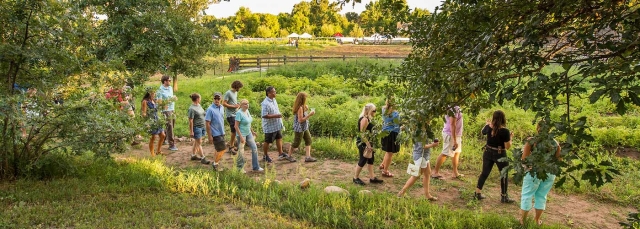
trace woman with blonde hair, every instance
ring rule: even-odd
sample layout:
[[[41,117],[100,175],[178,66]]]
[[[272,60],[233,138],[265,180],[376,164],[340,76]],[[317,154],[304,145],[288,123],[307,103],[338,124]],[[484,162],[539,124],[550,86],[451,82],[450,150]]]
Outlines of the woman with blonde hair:
[[[382,177],[393,177],[394,175],[389,171],[389,167],[391,163],[393,155],[399,152],[400,148],[400,144],[396,141],[400,130],[400,126],[398,122],[400,118],[399,112],[395,110],[395,105],[392,98],[387,98],[385,105],[382,109],[383,125],[382,131],[388,132],[389,134],[381,139],[382,149],[385,153],[383,160],[379,168],[382,170]]]
[[[315,114],[315,111],[308,112],[309,109],[306,103],[308,95],[303,92],[299,92],[294,102],[293,107],[294,121],[293,125],[294,135],[294,140],[292,144],[289,149],[289,155],[292,155],[293,151],[297,149],[300,145],[302,139],[304,139],[306,156],[304,162],[313,162],[317,161],[315,158],[311,157],[310,153],[312,140],[310,135],[309,128],[309,124],[308,119]]]
[[[371,141],[369,140],[371,136],[373,127],[374,126],[371,121],[376,112],[376,106],[371,103],[367,103],[364,107],[359,117],[358,126],[360,134],[357,138],[356,142],[359,152],[359,160],[356,167],[353,182],[359,185],[366,185],[359,177],[360,174],[366,163],[368,168],[370,179],[370,183],[382,183],[383,181],[374,176],[373,170],[374,154],[373,146]]]
[[[236,112],[234,129],[236,129],[236,134],[239,145],[238,149],[237,160],[237,167],[243,171],[244,163],[244,146],[248,144],[252,151],[252,170],[255,172],[262,172],[265,170],[260,167],[258,161],[258,157],[257,146],[255,142],[256,133],[251,128],[251,124],[253,119],[248,109],[249,107],[249,103],[247,99],[242,99],[240,102],[240,109]]]

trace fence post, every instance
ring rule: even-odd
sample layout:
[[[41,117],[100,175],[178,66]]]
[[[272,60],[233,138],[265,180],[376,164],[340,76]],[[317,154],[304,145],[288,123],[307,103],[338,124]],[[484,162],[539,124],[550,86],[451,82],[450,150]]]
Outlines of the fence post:
[[[345,60],[346,62],[346,55],[343,54],[342,58],[344,63]]]
[[[310,62],[313,62],[313,57],[314,56],[310,55]]]
[[[259,57],[257,57],[257,64],[259,69],[260,75],[260,77],[262,77],[261,62],[261,58]]]
[[[285,54],[283,57],[283,62],[285,66],[287,62],[287,57]]]
[[[375,55],[377,61],[379,58],[378,54]]]

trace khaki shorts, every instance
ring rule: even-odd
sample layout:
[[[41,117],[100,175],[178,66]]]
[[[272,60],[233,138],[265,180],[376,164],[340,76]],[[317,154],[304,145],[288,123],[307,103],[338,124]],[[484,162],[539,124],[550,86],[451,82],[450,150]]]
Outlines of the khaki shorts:
[[[305,146],[310,146],[312,143],[312,141],[309,130],[305,130],[304,132],[294,132],[294,140],[292,146],[293,148],[297,148],[300,146],[301,142],[302,138],[303,140],[304,138]]]
[[[455,150],[456,151],[451,150],[453,146],[453,141],[452,136],[445,134],[443,134],[443,144],[442,153],[440,153],[449,157],[453,157],[456,153],[460,153],[462,150],[462,137],[458,136],[456,140],[457,140],[458,146]]]

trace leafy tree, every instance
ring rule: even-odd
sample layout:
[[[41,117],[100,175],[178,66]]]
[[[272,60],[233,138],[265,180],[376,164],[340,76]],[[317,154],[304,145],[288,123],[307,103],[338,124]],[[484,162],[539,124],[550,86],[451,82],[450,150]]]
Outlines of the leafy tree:
[[[355,37],[357,38],[362,37],[364,36],[364,32],[362,28],[357,24],[353,24],[351,27],[350,32],[347,34],[351,37]]]
[[[409,9],[406,0],[380,0],[371,2],[365,6],[365,10],[360,15],[361,24],[366,33],[378,33],[386,35],[389,34],[394,36],[394,37],[398,35],[398,23],[402,23],[407,21],[409,16]]]
[[[231,31],[228,27],[224,26],[218,26],[218,33],[220,38],[226,40],[233,40],[233,31]]]
[[[290,33],[285,29],[281,29],[278,34],[278,37],[284,38],[290,35]]]
[[[162,70],[172,72],[173,78],[173,89],[178,91],[177,82],[177,75],[182,74],[189,77],[202,75],[211,64],[205,61],[205,57],[213,51],[214,43],[212,39],[213,32],[202,25],[196,9],[193,5],[207,6],[204,2],[199,0],[171,2],[159,0],[141,2],[137,1],[90,0],[89,2],[98,12],[106,15],[107,19],[100,23],[97,28],[103,41],[97,45],[98,56],[101,60],[108,61],[121,72],[128,72],[135,83],[140,85],[149,75]]]
[[[322,27],[325,25],[331,25],[342,26],[340,21],[341,15],[338,13],[340,9],[337,3],[334,2],[330,3],[329,0],[319,0],[315,1],[311,1],[309,5],[309,14],[307,14],[310,24],[315,27],[315,28],[312,34],[322,36]]]
[[[326,25],[322,25],[320,32],[320,36],[323,37],[330,37],[334,35],[336,31],[335,32],[334,26],[329,24],[324,24]]]
[[[272,31],[266,26],[264,25],[260,25],[257,30],[255,35],[258,37],[264,38],[268,38],[273,37]]]
[[[100,38],[95,27],[96,22],[90,12],[81,4],[74,2],[49,0],[47,1],[0,1],[0,54],[0,74],[4,78],[0,82],[0,128],[2,134],[0,141],[0,179],[11,179],[25,175],[36,170],[43,157],[52,152],[83,153],[89,151],[101,156],[123,151],[134,132],[129,117],[111,103],[106,101],[103,95],[94,92],[112,77],[109,66],[96,59],[93,46]],[[32,88],[26,94],[18,88],[14,88],[14,84],[24,88]],[[55,104],[53,99],[64,99],[64,105]]]
[[[278,17],[274,15],[270,14],[260,14],[260,19],[261,25],[266,27],[271,35],[268,37],[273,37],[279,33],[281,27],[278,20]]]
[[[345,16],[348,21],[352,23],[359,23],[360,21],[360,17],[358,13],[354,12],[349,12],[345,13]]]
[[[288,29],[287,30],[291,28],[291,23],[292,19],[291,14],[287,13],[279,13],[277,16],[278,22],[280,26],[280,28],[284,29]]]
[[[432,120],[447,112],[447,107],[454,105],[464,105],[470,113],[477,114],[480,109],[511,100],[519,107],[536,112],[536,120],[546,120],[541,133],[533,139],[537,142],[548,142],[553,138],[562,136],[567,140],[561,144],[564,162],[549,162],[545,156],[533,156],[522,163],[542,165],[546,163],[554,163],[536,167],[531,172],[545,179],[547,172],[562,175],[556,185],[562,185],[568,178],[578,185],[578,179],[587,180],[598,187],[612,179],[618,172],[609,161],[590,162],[596,161],[586,148],[593,139],[589,134],[587,117],[572,117],[578,107],[571,106],[571,98],[588,94],[592,103],[606,97],[615,105],[619,114],[624,114],[630,104],[640,105],[640,47],[639,6],[637,1],[588,1],[560,0],[541,3],[524,0],[504,1],[481,1],[447,0],[440,11],[427,17],[415,18],[410,27],[412,32],[413,50],[392,82],[408,89],[400,96],[410,120],[422,116]],[[552,117],[551,110],[564,109],[564,115]],[[582,177],[575,177],[571,171],[581,171]],[[515,167],[521,176],[523,171],[517,163]],[[516,158],[520,151],[514,150]]]

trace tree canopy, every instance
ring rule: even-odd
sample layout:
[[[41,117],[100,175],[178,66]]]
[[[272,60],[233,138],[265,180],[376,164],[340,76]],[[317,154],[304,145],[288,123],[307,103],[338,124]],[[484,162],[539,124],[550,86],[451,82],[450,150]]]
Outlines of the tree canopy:
[[[616,105],[618,113],[624,114],[629,104],[640,105],[640,51],[639,46],[640,22],[640,7],[637,1],[584,1],[566,0],[535,2],[525,0],[503,1],[446,0],[440,10],[428,16],[416,17],[409,28],[412,34],[413,49],[397,76],[393,77],[393,81],[407,89],[402,96],[402,107],[406,107],[413,118],[424,116],[431,120],[448,111],[448,106],[463,105],[473,114],[484,108],[512,100],[518,107],[536,112],[538,120],[545,120],[544,131],[551,130],[551,134],[535,137],[549,139],[560,136],[566,138],[562,146],[563,156],[572,159],[582,159],[590,157],[584,143],[593,140],[589,133],[585,117],[572,117],[577,107],[571,106],[571,98],[588,94],[592,103],[605,96]],[[542,168],[533,172],[545,178],[544,172],[560,173],[559,167],[566,171],[581,170],[585,173],[580,179],[589,180],[592,184],[601,185],[612,178],[617,171],[606,161],[596,164],[583,159],[581,163],[570,165],[560,162],[554,166]],[[550,113],[558,108],[566,111],[559,117]],[[557,184],[561,185],[568,178],[563,176]],[[577,183],[577,177],[568,176]]]

